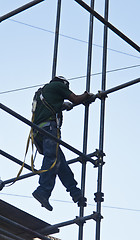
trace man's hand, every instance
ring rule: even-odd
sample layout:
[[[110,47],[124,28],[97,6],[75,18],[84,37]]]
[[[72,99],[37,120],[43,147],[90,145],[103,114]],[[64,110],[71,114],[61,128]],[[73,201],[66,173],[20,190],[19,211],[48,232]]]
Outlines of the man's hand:
[[[87,91],[88,95],[88,98],[82,103],[85,105],[89,104],[95,101],[96,97],[95,96],[93,93],[88,93]]]
[[[69,111],[70,110],[73,108],[73,104],[69,102],[64,102],[62,106],[62,109],[65,110]]]

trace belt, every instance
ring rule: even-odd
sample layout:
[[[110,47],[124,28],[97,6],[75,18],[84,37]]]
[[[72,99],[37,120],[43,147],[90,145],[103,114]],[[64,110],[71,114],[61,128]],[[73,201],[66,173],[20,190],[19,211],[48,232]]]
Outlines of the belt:
[[[48,122],[43,122],[37,125],[41,128],[46,127],[46,126],[50,126],[50,121],[46,121]]]
[[[46,126],[50,126],[51,122],[54,122],[52,121],[56,122],[56,119],[52,119],[51,121],[49,118],[49,121],[46,121],[39,124],[37,125],[41,128],[46,127]]]
[[[48,126],[50,126],[50,121],[46,121],[48,122],[43,122],[39,124],[38,123],[38,127],[42,128]],[[36,137],[38,135],[39,131],[34,129],[33,130],[33,136]]]

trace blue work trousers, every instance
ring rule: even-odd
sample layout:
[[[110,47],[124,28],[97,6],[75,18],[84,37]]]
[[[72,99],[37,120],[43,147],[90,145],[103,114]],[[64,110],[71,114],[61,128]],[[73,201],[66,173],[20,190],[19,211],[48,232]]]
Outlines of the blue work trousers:
[[[58,152],[57,149],[57,144],[54,140],[49,137],[44,136],[43,141],[43,154],[44,156],[42,165],[41,170],[49,170],[45,172],[40,174],[39,183],[40,184],[38,188],[37,188],[40,192],[41,195],[42,193],[47,200],[50,196],[55,184],[57,174],[59,178],[62,183],[65,187],[67,192],[70,192],[70,196],[73,198],[81,194],[81,190],[75,186],[78,184],[74,178],[74,175],[67,163],[64,155],[60,147],[58,147]],[[44,127],[44,129],[56,137],[58,137],[57,130],[58,132],[57,126],[55,121],[51,121],[49,126]],[[56,160],[56,162],[55,166],[51,169],[50,169],[53,164]]]

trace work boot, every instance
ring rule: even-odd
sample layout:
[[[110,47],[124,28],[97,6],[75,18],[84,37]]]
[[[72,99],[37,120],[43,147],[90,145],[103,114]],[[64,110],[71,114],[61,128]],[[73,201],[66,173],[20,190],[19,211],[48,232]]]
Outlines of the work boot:
[[[53,209],[53,208],[50,204],[48,200],[49,199],[47,199],[43,196],[39,194],[37,190],[35,190],[32,194],[34,198],[40,202],[42,207],[45,207],[47,210],[52,211]]]

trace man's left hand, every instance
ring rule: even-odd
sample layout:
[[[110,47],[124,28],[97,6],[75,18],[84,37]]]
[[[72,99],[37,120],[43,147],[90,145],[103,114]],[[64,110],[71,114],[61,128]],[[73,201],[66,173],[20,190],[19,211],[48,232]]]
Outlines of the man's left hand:
[[[69,111],[70,110],[73,108],[73,104],[69,102],[64,102],[62,106],[62,109],[65,110]]]

